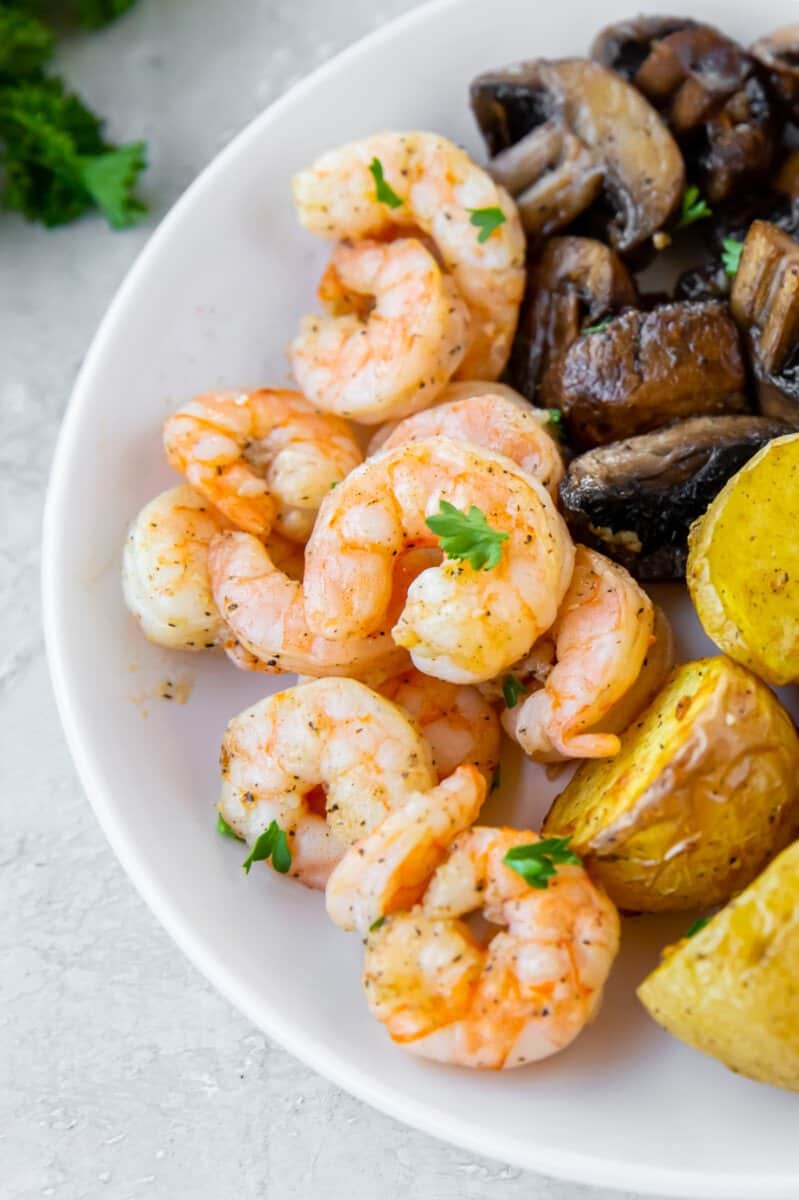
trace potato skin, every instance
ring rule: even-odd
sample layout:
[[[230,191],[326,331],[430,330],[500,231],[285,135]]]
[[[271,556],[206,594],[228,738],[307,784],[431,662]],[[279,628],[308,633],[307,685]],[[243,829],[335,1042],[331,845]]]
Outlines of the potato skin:
[[[775,686],[799,681],[799,544],[795,535],[799,518],[799,433],[774,439],[729,480],[703,515],[691,528],[686,576],[690,593],[704,630],[724,652]]]
[[[759,1081],[799,1092],[799,841],[774,860],[753,884],[712,919],[701,932],[681,943],[639,987],[638,996],[652,1017],[674,1036],[721,1061],[732,1070]]]
[[[746,669],[721,656],[678,666],[640,719],[621,736],[621,750],[614,759],[586,761],[553,804],[542,827],[546,836],[568,836],[593,876],[622,910],[644,912],[692,910],[719,905],[750,883],[768,860],[799,833],[799,740],[792,721],[771,691]]]

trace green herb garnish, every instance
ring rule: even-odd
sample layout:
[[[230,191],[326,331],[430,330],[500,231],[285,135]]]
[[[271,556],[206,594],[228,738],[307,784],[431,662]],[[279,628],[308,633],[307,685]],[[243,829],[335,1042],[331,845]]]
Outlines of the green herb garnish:
[[[580,332],[582,337],[590,334],[602,332],[608,327],[611,322],[612,318],[608,316],[593,325],[590,325],[582,328]]]
[[[497,566],[501,559],[502,543],[508,539],[509,534],[489,526],[482,511],[473,504],[466,513],[445,500],[440,500],[439,513],[426,518],[426,523],[430,530],[439,537],[441,547],[448,558],[468,561],[474,570],[488,570]]]
[[[384,923],[386,919],[386,916],[381,916],[374,921],[369,927],[369,932],[373,932],[379,929]]]
[[[397,195],[385,179],[382,164],[378,158],[374,157],[369,166],[369,170],[375,181],[375,193],[378,201],[393,209],[401,207],[403,203],[402,199]]]
[[[685,938],[692,938],[708,925],[711,918],[707,917],[701,917],[694,921],[684,935]]]
[[[505,704],[508,709],[513,709],[527,692],[525,685],[513,675],[508,675],[503,682],[502,691]]]
[[[216,829],[218,834],[222,836],[240,841],[245,841],[234,830],[220,813],[218,813]]]
[[[556,875],[556,864],[582,865],[582,861],[578,855],[569,848],[570,837],[556,838],[544,838],[537,843],[514,847],[506,853],[502,862],[516,872],[532,887],[542,890],[546,888],[550,879]]]
[[[471,224],[479,229],[478,243],[484,243],[500,225],[508,219],[500,207],[495,206],[478,209],[469,209]]]
[[[744,242],[731,238],[724,238],[722,244],[722,250],[721,261],[727,276],[734,277],[738,271],[744,246]]]
[[[703,197],[696,185],[688,185],[683,195],[681,209],[675,228],[679,229],[684,228],[700,220],[708,218],[712,215],[712,211]]]
[[[268,827],[257,839],[252,847],[249,855],[242,865],[244,870],[248,874],[253,863],[267,860],[271,857],[273,867],[277,872],[285,874],[290,870],[292,858],[285,833],[274,819]]]

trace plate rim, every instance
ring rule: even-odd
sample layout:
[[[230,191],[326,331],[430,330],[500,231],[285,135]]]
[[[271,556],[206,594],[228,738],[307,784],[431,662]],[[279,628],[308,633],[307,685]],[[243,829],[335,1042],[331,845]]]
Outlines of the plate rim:
[[[525,1147],[495,1131],[484,1134],[479,1124],[450,1119],[438,1106],[420,1106],[356,1070],[348,1071],[343,1060],[317,1039],[296,1033],[276,1009],[265,1010],[256,993],[218,961],[213,949],[161,891],[157,876],[128,840],[107,802],[108,788],[87,732],[82,730],[59,629],[57,532],[61,497],[69,483],[71,451],[104,346],[116,325],[117,313],[164,242],[200,193],[210,186],[246,144],[261,137],[263,128],[280,120],[283,110],[340,69],[396,34],[450,8],[456,11],[464,0],[429,0],[360,37],[304,76],[256,115],[211,159],[169,209],[137,255],[113,295],[94,334],[74,384],[59,429],[46,488],[42,524],[41,590],[46,658],[59,717],[78,777],[103,833],[131,883],[160,924],[203,977],[240,1013],[299,1061],[361,1101],[415,1129],[473,1153],[563,1181],[603,1187],[615,1187],[640,1194],[695,1198],[699,1193],[708,1200],[751,1200],[752,1188],[757,1187],[760,1200],[795,1200],[799,1183],[799,1171],[791,1174],[712,1173],[550,1150],[546,1145],[530,1143]]]

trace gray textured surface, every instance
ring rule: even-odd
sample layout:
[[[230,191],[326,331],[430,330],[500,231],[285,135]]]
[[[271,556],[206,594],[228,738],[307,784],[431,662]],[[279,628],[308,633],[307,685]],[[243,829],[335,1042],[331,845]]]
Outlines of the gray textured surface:
[[[547,1181],[444,1145],[367,1109],[275,1048],[214,993],[163,933],[122,874],[92,817],[66,752],[50,692],[38,622],[38,539],[44,485],[57,428],[84,350],[117,284],[163,212],[222,145],[286,86],[344,45],[413,4],[410,0],[236,0],[143,0],[139,8],[103,36],[75,41],[63,52],[68,71],[99,110],[110,115],[114,136],[149,138],[152,162],[146,186],[153,213],[146,225],[130,233],[112,234],[96,219],[50,234],[8,216],[0,218],[0,514],[0,741],[3,784],[0,831],[0,1193],[5,1200],[33,1197],[221,1200],[225,1197],[304,1197],[424,1200],[610,1199],[611,1194]]]

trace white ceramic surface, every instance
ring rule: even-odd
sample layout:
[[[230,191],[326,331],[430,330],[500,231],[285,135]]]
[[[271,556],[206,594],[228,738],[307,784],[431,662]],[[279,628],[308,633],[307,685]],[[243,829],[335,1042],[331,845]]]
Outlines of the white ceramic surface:
[[[360,943],[328,925],[319,897],[262,869],[247,879],[239,869],[240,848],[213,835],[217,747],[226,719],[268,690],[268,682],[236,673],[221,659],[170,655],[144,643],[122,606],[118,579],[120,548],[129,516],[171,479],[160,452],[159,423],[178,400],[204,387],[284,381],[284,345],[307,309],[326,250],[298,228],[290,201],[289,175],[324,148],[382,127],[428,127],[480,150],[465,98],[469,80],[477,71],[522,56],[582,53],[598,24],[629,14],[631,4],[565,0],[545,10],[519,0],[445,0],[406,17],[331,62],[264,113],[207,170],[170,214],[133,269],[101,327],[73,394],[53,468],[45,522],[44,587],[47,638],[52,674],[70,747],[102,826],[126,870],[176,941],[232,1003],[299,1057],[355,1094],[411,1124],[480,1152],[565,1178],[647,1192],[764,1200],[799,1195],[799,1157],[793,1139],[799,1100],[733,1076],[659,1032],[636,1002],[632,988],[655,962],[659,947],[686,926],[684,919],[626,921],[623,948],[599,1020],[568,1052],[538,1067],[491,1076],[425,1065],[395,1049],[367,1014],[359,985]],[[512,761],[503,770],[503,789],[488,811],[521,823],[537,822],[554,790],[538,769]],[[698,0],[691,14],[716,21],[743,40],[798,15],[790,0],[767,0],[749,13],[712,0]],[[673,613],[684,658],[709,649],[684,597],[667,587],[657,591]],[[157,694],[166,678],[192,686],[188,704],[165,704]]]

